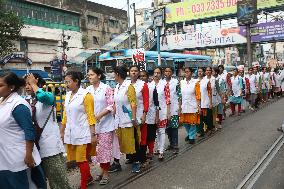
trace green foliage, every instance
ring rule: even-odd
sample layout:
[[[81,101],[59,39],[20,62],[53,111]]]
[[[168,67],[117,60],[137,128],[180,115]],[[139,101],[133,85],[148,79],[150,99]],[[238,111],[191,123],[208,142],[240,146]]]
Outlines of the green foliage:
[[[23,27],[23,22],[20,17],[18,17],[14,12],[5,10],[5,0],[0,0],[0,57],[2,57],[12,52],[13,51],[15,51],[15,47],[14,42],[20,39],[21,35],[20,32]]]

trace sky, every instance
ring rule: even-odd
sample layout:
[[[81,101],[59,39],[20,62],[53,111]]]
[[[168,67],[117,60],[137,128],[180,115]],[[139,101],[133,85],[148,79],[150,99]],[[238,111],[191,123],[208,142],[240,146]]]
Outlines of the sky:
[[[88,0],[91,1],[108,6],[121,9],[127,10],[127,0]],[[141,8],[150,7],[151,5],[152,0],[129,0],[130,2],[130,4],[135,3],[137,8]]]

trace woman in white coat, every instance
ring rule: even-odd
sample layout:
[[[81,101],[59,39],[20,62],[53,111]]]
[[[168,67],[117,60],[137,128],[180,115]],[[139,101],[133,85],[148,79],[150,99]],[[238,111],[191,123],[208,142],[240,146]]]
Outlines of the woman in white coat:
[[[28,177],[28,173],[30,175],[30,168],[33,168],[39,165],[41,161],[39,153],[37,149],[34,145],[35,137],[35,131],[33,127],[31,115],[31,110],[29,104],[16,92],[25,85],[25,81],[17,77],[14,73],[8,72],[4,72],[0,74],[0,112],[2,112],[0,122],[0,188],[11,189],[29,189],[30,185]],[[46,184],[43,179],[44,183],[39,187],[46,188]]]
[[[86,189],[88,185],[92,184],[94,180],[90,172],[90,167],[88,161],[88,157],[95,155],[96,135],[95,130],[95,126],[96,122],[94,114],[94,100],[92,95],[86,90],[80,87],[82,77],[80,72],[71,71],[66,74],[65,78],[65,82],[69,91],[66,95],[65,102],[65,108],[62,121],[61,135],[63,139],[65,144],[67,144],[67,161],[75,161],[80,169],[81,177],[81,189]]]
[[[50,188],[53,189],[67,189],[71,188],[68,182],[65,157],[62,155],[65,151],[60,135],[60,130],[55,116],[54,103],[55,98],[52,93],[43,91],[41,88],[45,85],[45,81],[41,77],[39,74],[29,74],[25,77],[26,81],[26,85],[25,90],[29,96],[26,99],[32,107],[32,115],[34,126],[38,134],[38,142],[39,150],[42,160],[42,165],[45,173],[48,179]]]
[[[197,79],[192,78],[192,71],[189,67],[184,69],[185,75],[185,79],[181,81],[180,80],[181,94],[181,112],[180,121],[184,126],[187,132],[186,141],[189,141],[190,145],[195,143],[196,135],[196,128],[199,123],[200,125],[200,114],[201,110],[200,105],[201,96],[200,91],[200,86]]]
[[[101,172],[97,177],[95,181],[99,181],[101,185],[106,185],[109,181],[109,174],[108,172],[110,167],[110,163],[112,158],[113,138],[115,134],[114,131],[115,129],[114,118],[112,114],[114,109],[113,108],[114,103],[113,94],[113,89],[108,85],[100,81],[105,80],[105,76],[102,70],[95,67],[88,70],[88,78],[91,86],[87,87],[87,91],[93,95],[94,101],[94,112],[96,116],[96,124],[95,129],[96,127],[97,141],[98,143],[96,148],[97,152],[96,159],[99,164],[100,162]]]
[[[155,86],[154,91],[156,91],[155,94],[156,96],[153,97],[154,102],[156,107],[157,113],[155,117],[155,121],[157,126],[157,146],[158,144],[157,151],[159,160],[162,161],[164,158],[163,151],[164,153],[165,143],[165,133],[167,124],[171,117],[170,110],[170,90],[169,86],[165,80],[162,80],[162,68],[158,67],[154,69],[154,80],[148,85],[150,86],[154,85]]]
[[[230,115],[234,115],[235,113],[235,105],[239,106],[238,107],[238,116],[242,115],[241,114],[241,107],[242,97],[243,83],[242,79],[238,74],[238,70],[236,67],[234,70],[234,73],[230,80],[231,80],[231,96],[229,98],[230,105],[232,114]]]

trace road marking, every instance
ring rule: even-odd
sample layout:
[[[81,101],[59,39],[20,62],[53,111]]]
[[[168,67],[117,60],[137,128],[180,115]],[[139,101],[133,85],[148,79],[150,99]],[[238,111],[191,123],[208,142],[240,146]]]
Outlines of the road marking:
[[[236,188],[237,189],[242,189],[247,185],[246,189],[251,189],[255,183],[259,178],[263,172],[267,167],[278,152],[283,145],[284,144],[283,135],[282,133],[278,138],[272,145],[269,149],[264,155],[253,168],[249,173],[243,180]]]

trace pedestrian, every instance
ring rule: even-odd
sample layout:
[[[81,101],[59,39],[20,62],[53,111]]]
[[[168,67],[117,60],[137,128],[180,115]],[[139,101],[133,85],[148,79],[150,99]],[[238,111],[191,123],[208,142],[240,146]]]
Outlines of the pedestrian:
[[[201,99],[201,105],[202,113],[201,120],[201,124],[203,123],[207,126],[206,131],[208,131],[210,135],[211,134],[214,128],[213,121],[213,91],[211,81],[215,81],[216,80],[212,80],[211,76],[212,72],[212,68],[211,67],[207,67],[206,70],[206,76],[200,81]]]
[[[135,89],[130,80],[126,80],[128,69],[124,66],[119,66],[114,69],[115,80],[118,84],[117,85],[114,92],[115,112],[115,123],[118,127],[117,132],[118,137],[120,146],[121,153],[128,154],[132,154],[133,165],[132,166],[132,172],[136,172],[140,171],[140,167],[138,155],[140,145],[140,130],[138,126],[137,113],[137,102]]]
[[[42,88],[45,84],[44,80],[39,74],[35,73],[36,74],[29,74],[25,76],[26,83],[25,90],[28,95],[26,99],[31,106],[32,110],[32,118],[34,126],[36,130],[37,135],[36,140],[42,160],[42,164],[45,174],[48,179],[50,188],[53,189],[70,189],[71,187],[68,182],[66,165],[66,161],[64,156],[65,150],[60,135],[60,130],[58,124],[56,120],[55,111],[55,99],[54,95],[50,92],[45,92]]]
[[[250,110],[254,111],[255,108],[257,108],[255,103],[257,96],[257,84],[258,84],[256,76],[253,73],[253,68],[249,68],[248,71],[248,76],[247,76],[249,80],[250,88],[250,101],[249,99],[250,105]]]
[[[25,80],[18,78],[13,72],[2,72],[0,75],[0,111],[5,113],[1,113],[0,126],[0,188],[11,189],[28,189],[35,186],[35,182],[39,188],[46,188],[45,178],[40,175],[36,175],[38,178],[32,178],[34,183],[30,182],[31,178],[31,169],[41,170],[40,164],[41,160],[40,155],[37,149],[34,145],[35,137],[35,130],[33,126],[31,113],[31,109],[27,101],[24,99],[17,93],[20,89],[20,88],[25,86]]]
[[[157,113],[155,117],[155,122],[157,126],[157,150],[156,154],[158,154],[158,159],[161,161],[165,160],[164,159],[165,137],[165,132],[168,121],[169,120],[171,116],[170,111],[170,90],[169,86],[166,81],[162,79],[162,68],[158,67],[154,69],[154,80],[149,84],[151,85],[155,85],[153,96],[154,103],[156,107],[157,111]]]
[[[146,166],[146,162],[147,142],[147,130],[146,117],[148,112],[149,106],[149,89],[147,83],[139,79],[140,71],[138,66],[136,65],[131,65],[129,69],[131,81],[131,84],[134,86],[136,94],[137,106],[137,111],[136,115],[140,128],[140,142],[139,151],[134,154],[138,157],[139,163],[136,165],[133,164],[133,172],[137,173],[141,172],[140,171],[141,164],[144,168]]]
[[[267,68],[265,67],[263,67],[262,70],[261,78],[262,82],[262,87],[261,85],[262,91],[262,99],[264,103],[268,101],[268,94],[270,87],[271,80],[270,79],[270,74],[271,73],[267,72]]]
[[[223,106],[223,111],[222,120],[224,120],[226,116],[226,105],[228,98],[228,74],[226,70],[225,70],[223,65],[219,65],[218,67],[219,71],[219,76],[220,76],[219,80],[219,84],[221,92],[221,99]],[[221,108],[220,106],[219,108]]]
[[[173,68],[168,66],[169,67],[165,67],[164,73],[165,79],[170,90],[170,116],[169,121],[167,125],[166,132],[168,136],[169,141],[169,145],[167,149],[168,150],[173,150],[173,154],[177,154],[179,150],[178,145],[178,134],[179,120],[179,116],[181,112],[181,94],[180,85],[179,81],[175,78],[172,77],[173,73]]]
[[[212,70],[212,74],[215,79],[215,83],[214,85],[210,84],[212,85],[212,89],[213,87],[214,89],[212,93],[213,97],[212,101],[213,105],[213,120],[215,123],[216,129],[221,129],[222,127],[222,121],[223,109],[222,96],[222,92],[220,86],[220,78],[219,71],[218,67],[214,67]],[[213,82],[213,79],[212,81],[211,83]],[[218,122],[216,121],[217,119],[218,121]]]
[[[109,183],[109,174],[108,172],[110,168],[110,164],[112,157],[113,140],[115,133],[115,129],[114,118],[112,114],[114,110],[113,105],[114,107],[113,89],[108,85],[100,81],[105,80],[105,76],[102,70],[96,67],[94,67],[89,69],[88,74],[88,79],[91,85],[86,88],[89,93],[93,95],[94,101],[94,115],[96,119],[95,131],[97,136],[96,157],[97,162],[100,163],[101,170],[95,179],[101,185],[105,185]],[[120,148],[117,145],[116,148]]]
[[[259,66],[255,65],[253,68],[253,74],[255,75],[256,79],[255,86],[256,84],[256,90],[257,96],[255,101],[255,105],[257,109],[258,108],[262,100],[262,93],[261,89],[262,83],[261,76],[259,72]]]
[[[185,128],[187,134],[185,140],[190,142],[188,143],[193,144],[194,144],[196,139],[196,128],[199,123],[200,125],[200,115],[201,109],[200,104],[201,96],[200,89],[200,85],[197,79],[192,78],[192,71],[190,68],[186,67],[184,70],[185,74],[185,79],[180,81],[181,93],[181,111],[180,122]]]
[[[155,86],[154,82],[149,82],[149,76],[147,72],[145,71],[140,71],[140,76],[139,78],[148,84],[149,94],[149,105],[148,112],[146,116],[147,130],[147,145],[148,149],[147,160],[149,160],[148,162],[152,161],[153,160],[154,150],[154,146],[156,137],[156,133],[157,127],[155,121],[157,111],[155,107],[154,96],[157,96],[157,90],[155,90]]]
[[[65,144],[67,144],[67,161],[76,161],[81,173],[81,180],[80,189],[86,189],[88,185],[93,184],[94,180],[90,172],[90,167],[88,161],[89,157],[95,155],[95,148],[96,140],[95,126],[96,122],[94,114],[94,100],[92,95],[86,90],[80,87],[81,85],[81,78],[82,80],[81,72],[71,71],[66,74],[64,81],[69,92],[67,92],[65,99],[65,109],[63,115],[61,132],[61,136],[63,139]]]
[[[238,74],[238,70],[236,67],[234,70],[233,76],[231,78],[231,86],[230,90],[231,92],[231,96],[230,96],[228,101],[230,102],[231,114],[231,116],[235,115],[235,107],[237,104],[238,108],[238,116],[242,115],[241,114],[241,110],[242,94],[242,88],[243,86],[242,79]]]

